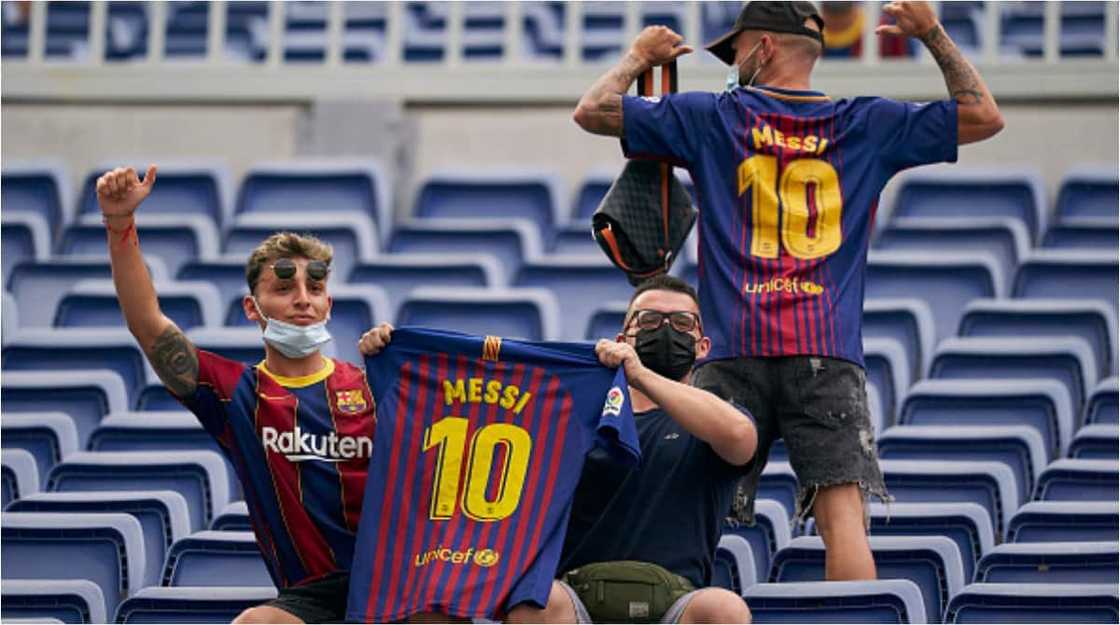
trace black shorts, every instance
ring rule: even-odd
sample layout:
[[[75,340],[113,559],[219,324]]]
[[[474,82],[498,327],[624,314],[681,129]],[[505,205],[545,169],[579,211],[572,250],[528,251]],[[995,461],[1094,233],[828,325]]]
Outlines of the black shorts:
[[[791,464],[799,483],[795,518],[801,519],[811,511],[813,500],[819,488],[846,483],[857,483],[865,497],[874,496],[886,502],[888,497],[880,467],[867,401],[865,371],[849,361],[822,357],[796,356],[777,358],[746,358],[712,361],[700,366],[693,374],[693,385],[746,407],[754,418],[758,433],[758,448],[753,465],[740,483],[732,515],[745,523],[753,523],[755,495],[772,443],[779,438],[784,439]]]
[[[276,599],[269,601],[265,605],[284,610],[299,618],[306,623],[341,623],[346,621],[346,608],[350,577],[348,573],[339,572],[309,583],[280,590]]]

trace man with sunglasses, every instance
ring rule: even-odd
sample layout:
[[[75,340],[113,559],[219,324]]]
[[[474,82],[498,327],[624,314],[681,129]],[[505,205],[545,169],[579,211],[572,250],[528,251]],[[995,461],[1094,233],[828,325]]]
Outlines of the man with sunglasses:
[[[331,338],[326,328],[332,302],[326,286],[333,250],[314,237],[278,232],[253,250],[246,267],[248,290],[241,303],[246,316],[262,328],[266,357],[253,367],[196,348],[162,311],[138,243],[134,213],[153,188],[157,170],[153,164],[141,182],[133,168],[117,168],[98,178],[96,189],[107,233],[113,277],[120,306],[129,328],[167,389],[195,414],[233,464],[242,484],[252,526],[265,562],[279,591],[276,600],[243,611],[235,623],[340,622],[344,620],[350,566],[374,432],[374,407],[363,369],[321,355],[320,348]],[[360,348],[364,351],[380,336],[388,336],[390,326],[384,324],[368,332]]]
[[[595,348],[603,365],[625,368],[642,454],[642,465],[628,471],[595,450],[589,454],[576,492],[558,573],[568,573],[554,584],[548,604],[542,611],[525,605],[512,610],[507,622],[544,622],[567,623],[640,618],[655,622],[749,622],[750,614],[742,598],[725,589],[709,587],[721,526],[737,486],[754,456],[757,437],[752,419],[742,410],[708,392],[687,384],[693,361],[707,355],[711,343],[703,333],[696,293],[687,283],[669,276],[658,276],[639,285],[632,296],[622,329],[614,341],[600,340]],[[584,586],[580,572],[612,566],[624,571],[649,570],[626,560],[656,565],[664,569],[671,595],[658,611],[635,615],[631,606],[598,605]],[[604,600],[617,602],[621,597],[608,591]]]

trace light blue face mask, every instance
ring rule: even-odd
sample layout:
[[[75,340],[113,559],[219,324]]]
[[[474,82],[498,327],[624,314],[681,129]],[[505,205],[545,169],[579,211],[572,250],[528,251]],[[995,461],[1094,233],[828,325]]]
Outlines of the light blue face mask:
[[[252,298],[254,305],[261,317],[266,320],[266,326],[264,332],[264,340],[286,357],[294,359],[304,358],[318,352],[323,345],[332,339],[324,321],[304,326],[292,324],[265,316],[255,298]]]
[[[741,74],[740,73],[741,64],[733,63],[728,71],[725,82],[725,92],[730,92],[739,87]],[[748,86],[752,85],[759,72],[761,71],[761,64],[755,71],[749,79],[743,86]],[[751,50],[743,62],[744,63],[749,60],[762,42],[760,40]]]

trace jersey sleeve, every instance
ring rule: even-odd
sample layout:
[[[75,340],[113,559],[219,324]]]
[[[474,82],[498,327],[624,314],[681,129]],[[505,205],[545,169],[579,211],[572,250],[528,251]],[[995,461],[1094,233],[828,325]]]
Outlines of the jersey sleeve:
[[[228,420],[227,407],[240,378],[246,367],[244,363],[234,361],[204,350],[198,350],[199,370],[199,379],[194,393],[187,397],[176,397],[180,402],[195,415],[207,431],[222,443]]]
[[[623,368],[619,367],[612,382],[612,386],[607,393],[596,432],[596,445],[607,452],[614,460],[626,465],[637,465],[641,458],[640,445],[632,408],[628,384]]]
[[[957,104],[953,99],[927,103],[909,103],[874,97],[864,112],[868,136],[872,144],[877,146],[882,160],[894,170],[940,162],[956,162],[958,153]]]
[[[698,160],[706,131],[713,126],[712,118],[717,114],[717,99],[715,94],[695,92],[656,97],[623,96],[623,127],[622,148],[626,158],[667,161],[686,168]]]

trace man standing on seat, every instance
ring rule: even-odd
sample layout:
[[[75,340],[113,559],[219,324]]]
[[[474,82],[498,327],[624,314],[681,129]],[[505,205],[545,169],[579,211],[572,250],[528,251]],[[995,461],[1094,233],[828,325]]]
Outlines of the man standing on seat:
[[[374,431],[374,407],[363,369],[322,355],[319,348],[331,338],[325,327],[332,304],[327,288],[332,249],[314,237],[278,232],[252,252],[245,271],[249,290],[242,303],[246,316],[262,326],[266,358],[253,367],[196,348],[162,311],[139,246],[134,214],[156,182],[156,167],[152,165],[141,182],[133,169],[118,168],[99,177],[96,188],[108,239],[113,278],[122,312],[129,328],[167,389],[195,414],[232,462],[241,481],[258,546],[280,594],[272,602],[244,610],[235,623],[343,622],[345,615],[348,579]],[[366,334],[387,334],[390,326],[382,325]]]
[[[730,31],[707,48],[731,67],[725,93],[683,93],[651,99],[625,95],[640,73],[692,51],[675,32],[660,26],[645,28],[621,62],[602,76],[580,100],[573,119],[588,132],[622,138],[626,156],[667,161],[688,168],[699,192],[699,293],[713,351],[694,373],[694,384],[745,405],[757,421],[760,452],[735,511],[752,522],[754,497],[772,441],[783,437],[800,484],[797,515],[813,513],[826,547],[826,577],[830,580],[872,579],[877,575],[866,536],[867,496],[887,497],[867,408],[861,332],[866,257],[879,194],[893,174],[913,166],[957,159],[957,146],[987,139],[1003,129],[1003,119],[985,83],[943,29],[927,2],[891,2],[882,9],[897,22],[876,32],[920,38],[939,65],[951,98],[922,105],[869,97],[834,101],[809,87],[812,70],[822,51],[822,21],[813,3],[799,2],[748,2]]]

